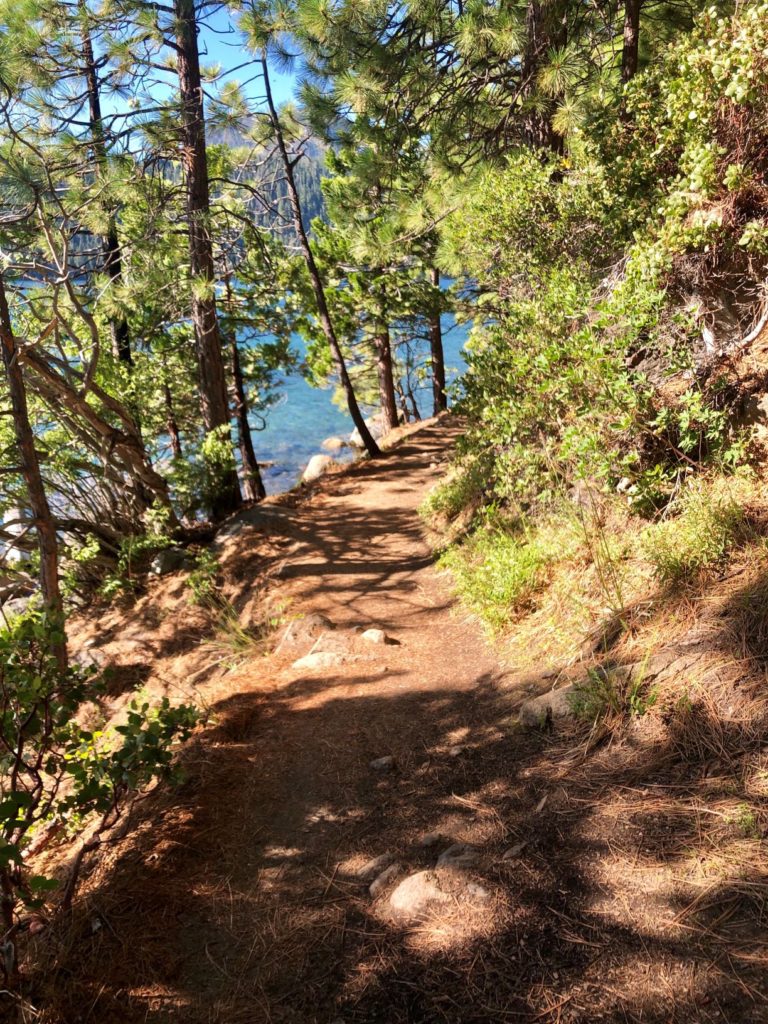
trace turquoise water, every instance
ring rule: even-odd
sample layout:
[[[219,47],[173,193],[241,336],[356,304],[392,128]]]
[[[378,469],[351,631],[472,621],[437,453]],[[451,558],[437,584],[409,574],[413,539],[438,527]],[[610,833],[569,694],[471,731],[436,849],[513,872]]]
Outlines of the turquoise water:
[[[267,411],[265,425],[253,419],[254,443],[259,461],[274,464],[263,469],[264,484],[269,494],[281,493],[294,486],[312,456],[322,451],[322,440],[332,436],[348,437],[354,427],[346,411],[338,408],[332,401],[333,389],[312,388],[298,371],[286,376],[278,390],[278,403]],[[468,329],[463,325],[457,327],[451,317],[447,316],[443,320],[446,368],[448,381],[453,381],[465,366],[463,351]],[[426,389],[415,394],[422,416],[432,415],[431,391]],[[342,453],[333,456],[341,461],[349,460],[354,453],[345,448]],[[302,341],[296,338],[293,345],[302,353]]]

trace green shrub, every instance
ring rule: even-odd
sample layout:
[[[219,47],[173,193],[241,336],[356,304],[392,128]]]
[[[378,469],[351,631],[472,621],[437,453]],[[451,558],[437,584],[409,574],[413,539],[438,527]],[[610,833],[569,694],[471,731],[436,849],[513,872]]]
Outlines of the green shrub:
[[[0,630],[0,829],[0,884],[3,892],[2,919],[6,940],[3,949],[7,981],[13,983],[18,960],[13,938],[24,908],[40,906],[48,893],[60,886],[58,880],[35,874],[23,857],[25,849],[41,827],[95,822],[89,838],[81,850],[64,891],[64,905],[71,899],[82,857],[100,844],[102,837],[116,822],[133,794],[154,779],[171,776],[173,742],[186,738],[198,719],[195,710],[188,706],[172,707],[166,698],[154,709],[146,702],[132,702],[124,722],[107,731],[92,731],[79,724],[100,688],[94,678],[75,667],[60,672],[53,649],[62,636],[63,626],[39,613],[29,613]]]
[[[452,572],[460,595],[472,609],[478,613],[491,629],[500,630],[518,613],[530,604],[535,595],[544,588],[550,577],[550,568],[555,561],[567,556],[577,542],[572,524],[553,523],[536,531],[526,529],[510,530],[488,527],[480,529],[464,542],[449,549],[440,559],[439,566]]]
[[[677,514],[648,528],[643,535],[642,544],[645,555],[653,565],[656,576],[663,583],[674,583],[691,577],[701,570],[719,561],[735,543],[744,524],[744,511],[734,499],[715,493],[708,493],[703,487],[692,487],[678,503]]]

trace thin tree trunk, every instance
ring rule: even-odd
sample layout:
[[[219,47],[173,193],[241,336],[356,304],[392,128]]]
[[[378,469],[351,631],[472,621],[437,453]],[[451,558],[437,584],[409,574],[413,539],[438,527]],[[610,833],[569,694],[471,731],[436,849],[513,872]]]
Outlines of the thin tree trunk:
[[[100,90],[94,53],[87,20],[88,13],[84,0],[79,0],[79,9],[82,22],[82,37],[83,57],[89,104],[91,139],[94,161],[101,174],[106,170],[107,157],[100,98]],[[122,256],[114,213],[110,212],[104,244],[104,268],[111,283],[119,286],[122,282]],[[111,319],[110,324],[115,358],[128,366],[133,364],[128,323],[123,315]]]
[[[321,325],[333,357],[346,398],[349,412],[364,446],[370,457],[379,457],[382,453],[367,426],[360,410],[331,318],[324,287],[303,222],[300,201],[294,175],[294,163],[289,156],[272,94],[267,59],[264,52],[261,61],[268,107],[278,149],[285,173],[294,227],[297,234],[313,289]]]
[[[385,428],[389,431],[393,430],[398,426],[397,406],[395,393],[390,333],[386,323],[380,321],[374,339],[374,344],[376,351],[376,362],[380,402]]]
[[[624,5],[623,46],[622,52],[621,75],[622,83],[626,84],[634,77],[638,70],[639,62],[639,35],[642,0],[625,0]]]
[[[232,333],[230,341],[231,346],[235,401],[235,415],[238,432],[239,446],[243,468],[243,491],[247,501],[257,501],[266,498],[266,492],[254,448],[248,416],[248,404],[238,347],[235,335]]]
[[[202,415],[206,431],[232,435],[224,361],[214,291],[215,278],[212,243],[209,231],[210,200],[203,101],[194,0],[174,0],[177,68],[181,100],[182,163],[185,172],[190,265],[192,281],[191,313],[197,357]],[[212,512],[217,517],[228,514],[239,506],[241,498],[236,470],[233,466],[222,482],[221,492],[214,501]]]
[[[2,344],[2,354],[10,400],[15,434],[21,461],[22,470],[37,536],[40,559],[40,586],[46,611],[63,625],[63,608],[58,575],[58,550],[56,530],[44,487],[32,427],[29,417],[25,385],[19,357],[19,352],[13,332],[3,279],[0,274],[0,340]],[[60,670],[66,672],[67,664],[66,642],[62,629],[60,633],[61,638],[53,644],[53,652]]]
[[[433,414],[437,415],[447,409],[446,377],[443,344],[440,304],[437,297],[429,316],[429,330],[433,388]],[[438,294],[440,290],[440,278],[438,268],[431,268],[431,283]]]
[[[182,450],[180,434],[176,418],[171,391],[167,381],[164,381],[163,388],[165,409],[166,411],[166,424],[171,444],[171,448],[174,459],[180,459],[182,456]]]

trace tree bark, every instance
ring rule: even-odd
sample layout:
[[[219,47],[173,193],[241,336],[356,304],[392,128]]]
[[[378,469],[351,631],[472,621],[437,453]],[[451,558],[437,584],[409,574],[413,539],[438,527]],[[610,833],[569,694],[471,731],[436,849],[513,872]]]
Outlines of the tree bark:
[[[40,557],[40,583],[44,606],[55,622],[55,634],[62,637],[53,643],[53,652],[61,672],[67,671],[67,652],[63,629],[63,607],[58,575],[58,546],[55,526],[43,484],[33,431],[29,417],[25,385],[16,340],[13,332],[3,278],[0,274],[0,340],[2,344],[2,355],[11,406],[15,435],[36,532]]]
[[[99,172],[104,173],[107,165],[107,155],[102,116],[100,93],[96,62],[87,20],[88,12],[84,0],[80,0],[78,5],[82,24],[82,47],[89,106],[90,128],[94,162]],[[122,255],[114,213],[110,211],[104,245],[104,268],[111,283],[116,286],[122,284]],[[124,316],[120,315],[109,320],[115,357],[125,365],[131,366],[133,362],[128,324]]]
[[[639,63],[639,35],[642,0],[625,0],[624,9],[623,44],[621,70],[621,78],[623,85],[628,82],[637,74]]]
[[[429,328],[433,389],[433,414],[436,415],[447,410],[448,406],[446,388],[446,380],[440,305],[436,294],[434,304],[429,316]],[[433,287],[438,295],[440,290],[440,278],[438,269],[434,267],[431,271],[431,279]]]
[[[164,381],[163,387],[165,410],[166,408],[166,423],[171,445],[172,454],[174,459],[178,459],[182,457],[182,450],[180,434],[173,405],[172,395],[167,381]]]
[[[258,501],[267,497],[255,451],[248,416],[248,404],[238,347],[234,332],[230,338],[235,400],[235,416],[237,425],[239,445],[243,470],[243,491],[247,501]]]
[[[182,163],[185,172],[190,268],[192,279],[191,315],[194,332],[200,387],[201,410],[206,432],[232,433],[225,370],[214,290],[215,273],[212,243],[209,231],[210,197],[206,148],[204,112],[194,0],[174,0],[177,67],[181,101]],[[235,466],[226,474],[212,510],[215,517],[223,516],[236,509],[242,501]]]
[[[387,431],[394,430],[398,425],[397,405],[395,392],[390,333],[386,322],[379,322],[374,339],[374,344],[376,351],[376,363],[380,402],[384,423]]]
[[[294,165],[288,153],[272,93],[266,54],[263,53],[261,62],[269,113],[286,179],[294,228],[297,234],[314,293],[321,325],[332,355],[346,397],[348,410],[364,446],[370,457],[379,457],[382,453],[367,426],[360,410],[331,318],[324,287],[303,222],[300,200],[295,182]]]

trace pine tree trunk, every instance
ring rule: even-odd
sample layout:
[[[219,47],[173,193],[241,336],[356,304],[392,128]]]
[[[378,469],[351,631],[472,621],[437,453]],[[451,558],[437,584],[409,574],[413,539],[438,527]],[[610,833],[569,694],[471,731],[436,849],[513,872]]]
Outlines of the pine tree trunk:
[[[40,559],[40,584],[44,607],[49,614],[63,624],[63,608],[58,575],[58,550],[56,530],[44,487],[32,427],[29,417],[25,385],[16,341],[13,332],[4,284],[0,275],[0,340],[16,440],[36,532]],[[67,667],[66,642],[63,638],[54,644],[53,651],[60,670],[65,671]]]
[[[303,222],[300,201],[295,181],[294,166],[286,147],[282,129],[272,95],[266,54],[262,54],[261,62],[268,107],[278,149],[285,174],[294,228],[297,234],[315,297],[321,326],[329,346],[345,394],[350,415],[366,450],[371,458],[379,457],[382,453],[372,436],[361,413],[331,318],[323,284]]]
[[[624,9],[623,44],[621,71],[621,79],[624,84],[630,81],[638,71],[639,61],[639,35],[642,0],[625,0]]]
[[[440,303],[436,301],[429,317],[429,327],[433,388],[433,414],[437,415],[447,409],[446,378],[443,345]],[[431,272],[432,285],[438,292],[440,288],[440,278],[438,268],[433,268]]]
[[[166,379],[163,384],[163,391],[166,414],[166,424],[171,444],[171,449],[174,459],[178,459],[182,457],[182,450],[180,434],[176,418],[171,391]]]
[[[174,0],[177,68],[181,101],[182,164],[185,171],[190,268],[192,280],[191,316],[194,332],[199,378],[201,410],[206,432],[221,432],[225,437],[230,431],[230,415],[225,371],[214,290],[215,276],[212,245],[209,229],[210,200],[203,101],[194,0]],[[226,475],[212,509],[214,517],[221,517],[236,509],[242,501],[235,467]]]
[[[237,341],[233,333],[230,342],[231,346],[235,401],[235,415],[238,431],[239,446],[243,470],[243,491],[245,499],[249,501],[257,501],[266,498],[266,492],[254,448],[248,416],[248,405]]]
[[[386,323],[380,323],[374,338],[374,344],[376,351],[376,362],[380,402],[383,419],[387,431],[393,430],[398,426],[397,406],[394,383],[393,368],[390,333]]]
[[[82,39],[83,57],[89,104],[91,139],[94,161],[100,171],[105,171],[107,163],[107,156],[103,126],[99,85],[95,58],[87,20],[88,14],[84,0],[79,0],[79,9],[82,22]],[[114,214],[110,213],[106,235],[104,239],[104,268],[111,283],[119,286],[122,282],[122,256]],[[124,316],[118,316],[111,319],[110,326],[115,357],[123,363],[129,366],[133,363],[128,325]]]

